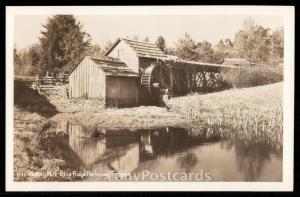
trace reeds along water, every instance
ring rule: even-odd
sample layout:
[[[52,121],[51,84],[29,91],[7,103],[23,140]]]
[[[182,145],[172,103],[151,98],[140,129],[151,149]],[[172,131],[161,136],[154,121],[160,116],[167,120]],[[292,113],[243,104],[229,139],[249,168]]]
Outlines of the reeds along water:
[[[223,107],[218,108],[213,105],[209,105],[199,102],[201,101],[196,101],[192,103],[194,104],[186,103],[178,109],[183,114],[199,124],[203,124],[206,128],[213,128],[219,130],[218,132],[224,133],[224,128],[226,128],[226,132],[230,132],[230,135],[234,134],[235,135],[246,140],[266,140],[266,142],[272,144],[276,147],[281,148],[282,146],[283,118],[283,112],[281,103],[274,103],[267,105],[261,105],[259,104],[255,105],[251,104],[247,105],[227,105]]]

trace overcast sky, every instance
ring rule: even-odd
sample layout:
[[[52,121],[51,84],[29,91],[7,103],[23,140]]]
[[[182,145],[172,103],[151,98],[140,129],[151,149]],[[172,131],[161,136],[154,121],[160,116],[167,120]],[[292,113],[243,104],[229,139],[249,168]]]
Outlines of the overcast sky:
[[[197,41],[201,41],[205,40],[215,44],[221,39],[225,39],[228,38],[233,39],[236,32],[241,29],[243,20],[249,16],[225,15],[219,15],[213,16],[209,15],[173,16],[116,16],[118,15],[110,16],[81,15],[76,17],[83,25],[83,29],[91,35],[94,43],[98,43],[102,48],[107,40],[115,41],[119,37],[128,37],[138,36],[141,40],[148,36],[151,42],[155,42],[156,38],[160,35],[164,37],[167,43],[167,46],[174,46],[174,42],[183,36],[185,32],[190,33],[192,38]],[[14,42],[19,49],[26,47],[38,42],[38,38],[42,29],[42,25],[46,23],[48,16],[42,15],[28,16],[20,15],[15,17],[15,27]],[[252,16],[257,23],[272,30],[276,29],[281,26],[283,26],[283,20],[282,16]]]

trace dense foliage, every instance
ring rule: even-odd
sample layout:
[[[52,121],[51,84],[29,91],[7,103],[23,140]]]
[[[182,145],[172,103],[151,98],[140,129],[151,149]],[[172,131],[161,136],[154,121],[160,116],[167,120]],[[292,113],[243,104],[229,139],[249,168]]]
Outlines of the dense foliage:
[[[258,86],[273,83],[279,82],[283,80],[283,68],[280,66],[255,66],[257,67],[250,68],[246,68],[235,70],[229,69],[225,69],[222,71],[222,75],[227,84],[231,87],[239,88],[246,87]]]

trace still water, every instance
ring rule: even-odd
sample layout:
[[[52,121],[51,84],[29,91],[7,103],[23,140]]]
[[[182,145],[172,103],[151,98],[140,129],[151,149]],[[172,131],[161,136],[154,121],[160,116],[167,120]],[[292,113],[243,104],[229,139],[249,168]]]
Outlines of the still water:
[[[123,173],[144,173],[148,171],[152,173],[209,173],[210,181],[282,181],[282,149],[278,150],[263,142],[248,142],[235,138],[224,138],[208,129],[200,130],[180,128],[164,127],[166,128],[133,130],[123,129],[105,129],[92,127],[88,129],[70,122],[59,114],[52,119],[55,123],[55,132],[45,132],[41,142],[43,149],[54,153],[58,151],[63,152],[63,158],[69,165],[71,169],[83,171],[110,172],[122,174]],[[83,180],[88,181],[105,180],[100,176],[93,177],[84,177]],[[151,181],[149,176],[146,180],[144,176],[144,181]]]

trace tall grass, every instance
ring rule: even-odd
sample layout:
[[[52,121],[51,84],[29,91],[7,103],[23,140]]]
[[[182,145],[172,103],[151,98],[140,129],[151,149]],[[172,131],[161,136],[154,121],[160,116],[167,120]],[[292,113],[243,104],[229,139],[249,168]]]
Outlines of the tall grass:
[[[245,87],[249,87],[262,85],[279,82],[283,80],[283,67],[281,66],[256,66],[254,67],[249,68],[233,69],[223,69],[221,72],[223,78],[230,87],[240,88]]]
[[[192,119],[194,123],[216,131],[228,136],[236,136],[243,139],[251,141],[256,140],[264,140],[278,148],[282,147],[283,116],[282,105],[282,83],[269,85],[251,88],[237,89],[204,95],[193,95],[175,99],[171,101],[173,109]]]
[[[56,123],[52,121],[45,118],[37,113],[32,113],[25,110],[20,107],[15,106],[14,113],[14,174],[14,181],[57,181],[70,180],[70,177],[57,177],[29,176],[27,172],[39,172],[44,173],[52,171],[63,170],[70,171],[71,168],[67,162],[65,162],[65,158],[63,155],[66,149],[54,148],[56,147],[53,143],[49,145],[50,141],[48,140],[51,138],[59,139],[62,137],[59,136],[55,138],[55,135],[61,135],[61,133],[56,133]],[[22,173],[26,176],[18,176],[18,174],[22,174]],[[49,151],[51,148],[56,150],[54,151]],[[51,140],[58,143],[58,140]]]

